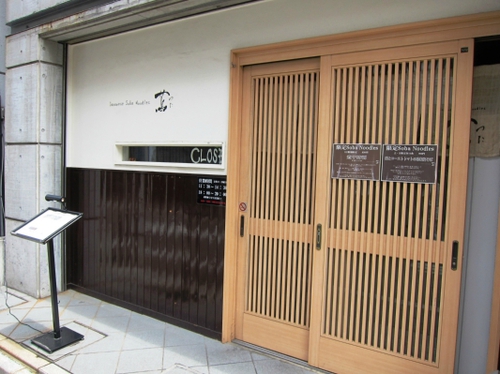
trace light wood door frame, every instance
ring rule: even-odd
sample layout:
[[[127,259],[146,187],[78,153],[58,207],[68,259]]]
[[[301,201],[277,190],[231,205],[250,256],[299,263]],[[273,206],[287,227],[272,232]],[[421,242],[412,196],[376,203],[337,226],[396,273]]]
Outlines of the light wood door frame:
[[[385,48],[410,46],[428,43],[467,39],[487,36],[500,35],[500,12],[486,13],[384,28],[302,40],[242,49],[232,51],[231,58],[229,131],[228,138],[228,183],[227,190],[225,253],[222,341],[227,342],[233,340],[235,336],[236,298],[237,289],[236,284],[239,255],[237,251],[239,241],[240,217],[238,192],[241,184],[249,182],[239,178],[241,123],[243,67],[248,65],[313,57],[317,57],[359,51],[374,51]],[[465,120],[470,117],[470,101],[464,96],[464,105],[457,104],[457,117],[460,116]],[[463,139],[463,150],[468,149],[468,139]],[[454,351],[446,354],[454,355]],[[327,115],[320,112],[320,116]],[[465,95],[471,95],[470,91]]]

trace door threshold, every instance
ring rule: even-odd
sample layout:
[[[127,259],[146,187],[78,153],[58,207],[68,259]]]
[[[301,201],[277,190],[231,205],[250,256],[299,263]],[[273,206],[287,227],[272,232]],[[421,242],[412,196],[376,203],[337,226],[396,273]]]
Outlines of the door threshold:
[[[279,359],[288,363],[291,363],[301,367],[316,371],[316,372],[321,373],[328,374],[332,374],[332,372],[321,369],[310,365],[305,361],[268,349],[241,340],[235,339],[232,342],[236,344],[252,350],[258,353],[269,356],[273,358]]]

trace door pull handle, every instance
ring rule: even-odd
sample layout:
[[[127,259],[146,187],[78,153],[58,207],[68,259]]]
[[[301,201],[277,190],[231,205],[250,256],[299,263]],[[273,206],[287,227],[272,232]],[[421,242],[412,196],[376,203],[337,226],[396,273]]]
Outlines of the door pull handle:
[[[459,242],[457,241],[453,241],[452,248],[451,268],[451,270],[452,270],[456,271],[458,268],[458,258]]]
[[[320,224],[317,225],[316,234],[316,248],[317,250],[321,250],[322,240],[322,225]]]

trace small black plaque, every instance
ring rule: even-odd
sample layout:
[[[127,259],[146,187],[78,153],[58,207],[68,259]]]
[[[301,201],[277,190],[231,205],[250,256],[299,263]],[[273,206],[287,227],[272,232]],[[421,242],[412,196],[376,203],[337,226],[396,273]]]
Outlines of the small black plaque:
[[[336,143],[333,145],[332,160],[332,178],[344,179],[367,180],[379,180],[380,174],[380,164],[381,144],[365,144],[343,143]]]
[[[413,183],[432,184],[436,184],[437,164],[437,145],[411,145],[395,144],[393,145],[384,145],[382,168],[382,181],[399,182]]]
[[[201,204],[217,205],[222,206],[226,205],[226,177],[213,177],[199,177],[198,182],[198,195],[197,202]]]

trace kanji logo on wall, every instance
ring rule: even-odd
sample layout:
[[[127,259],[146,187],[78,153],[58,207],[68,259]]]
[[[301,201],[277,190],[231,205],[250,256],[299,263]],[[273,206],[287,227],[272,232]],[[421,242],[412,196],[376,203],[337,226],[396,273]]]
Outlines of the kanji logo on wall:
[[[169,92],[164,89],[164,90],[161,91],[155,94],[154,96],[158,101],[159,106],[155,109],[155,112],[166,112],[168,108],[172,108],[173,104],[172,102],[173,98],[173,97]]]

